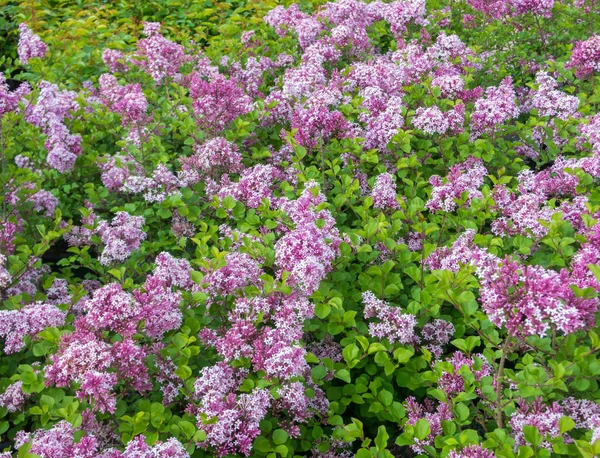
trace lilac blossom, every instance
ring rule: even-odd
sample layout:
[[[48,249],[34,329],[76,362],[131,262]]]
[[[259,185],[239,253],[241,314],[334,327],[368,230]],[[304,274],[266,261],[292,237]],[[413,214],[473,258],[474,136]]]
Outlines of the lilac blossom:
[[[194,386],[200,405],[198,409],[198,428],[205,431],[207,435],[206,441],[200,444],[205,447],[210,446],[214,447],[217,456],[235,453],[241,453],[248,456],[254,439],[260,432],[258,424],[264,417],[271,402],[271,394],[266,390],[257,388],[250,393],[237,396],[233,391],[239,386],[244,373],[239,373],[224,363],[218,363],[217,365],[203,369]],[[213,417],[217,417],[216,423],[205,423],[202,418],[209,419]]]
[[[570,96],[556,89],[558,84],[556,80],[550,76],[545,72],[539,72],[536,76],[536,82],[538,85],[538,89],[534,94],[532,98],[532,107],[537,110],[541,116],[554,116],[564,120],[575,114],[579,106],[579,99],[574,96]]]
[[[6,260],[6,256],[2,254],[0,254],[0,291],[4,289],[11,283],[12,279],[10,272],[6,269],[5,264]]]
[[[442,434],[442,421],[447,420],[452,420],[453,416],[452,412],[447,404],[443,403],[436,404],[430,399],[425,399],[423,404],[419,404],[414,397],[410,396],[406,400],[405,404],[408,415],[408,420],[405,424],[413,426],[417,423],[417,421],[423,418],[428,421],[430,428],[430,432],[426,438],[422,439],[415,439],[415,444],[410,446],[416,454],[426,454],[424,446],[432,446],[434,439]]]
[[[472,356],[468,356],[461,352],[455,352],[451,357],[446,360],[453,366],[453,373],[443,372],[438,381],[438,386],[446,393],[451,396],[464,391],[464,380],[459,371],[464,366],[469,368],[473,374],[475,381],[480,381],[483,377],[493,375],[492,367],[487,360],[482,354],[477,354]],[[481,368],[478,370],[474,370],[475,358],[481,360]]]
[[[543,337],[552,329],[567,334],[591,326],[597,309],[596,300],[577,298],[570,287],[571,282],[569,272],[564,269],[559,273],[539,266],[523,266],[507,258],[494,268],[484,273],[481,278],[480,301],[491,322],[500,327],[505,327],[511,335],[537,335]]]
[[[393,175],[388,173],[384,173],[377,176],[371,195],[373,199],[373,207],[379,209],[400,209],[399,205],[397,201],[397,196],[396,185]]]
[[[40,128],[47,137],[44,147],[49,151],[46,160],[49,165],[62,173],[72,170],[75,160],[82,152],[80,135],[72,135],[63,121],[72,116],[71,112],[79,109],[79,105],[76,99],[77,93],[73,91],[60,91],[57,85],[43,81],[39,83],[40,93],[35,105],[27,105],[25,112],[25,120],[35,126]]]
[[[475,111],[471,117],[471,139],[473,140],[479,137],[483,134],[493,135],[502,124],[519,116],[519,110],[515,102],[516,96],[513,88],[512,79],[507,76],[498,87],[488,87],[485,91],[485,96],[478,99],[475,103]]]
[[[380,339],[386,338],[392,343],[413,344],[416,337],[414,331],[416,324],[416,317],[411,314],[406,314],[398,307],[393,307],[381,300],[377,299],[371,291],[363,292],[362,299],[365,306],[364,311],[365,318],[377,318],[379,323],[369,323],[369,334]]]
[[[200,145],[195,145],[195,154],[187,158],[181,158],[182,170],[185,175],[187,181],[192,183],[200,181],[201,174],[206,173],[235,173],[243,171],[242,157],[236,145],[228,141],[222,137],[215,137]]]
[[[426,108],[421,107],[417,109],[416,114],[412,121],[413,125],[427,134],[443,134],[448,130],[449,126],[448,120],[437,106]]]
[[[94,329],[106,329],[120,334],[124,336],[130,336],[134,334],[136,330],[138,318],[140,313],[138,305],[134,301],[133,295],[122,290],[121,284],[115,283],[110,283],[96,290],[91,298],[83,302],[82,307],[87,313],[84,318],[87,325]]]
[[[258,165],[245,169],[237,182],[231,182],[227,176],[222,179],[221,186],[216,190],[216,195],[220,198],[231,196],[243,203],[247,206],[253,208],[258,208],[262,203],[262,199],[271,199],[273,196],[273,188],[277,180],[283,177],[282,171],[270,165],[257,164]]]
[[[560,436],[559,419],[564,416],[563,410],[557,402],[549,406],[544,405],[539,398],[532,402],[525,402],[524,400],[520,402],[516,412],[510,418],[509,424],[513,432],[516,447],[526,444],[525,436],[523,430],[523,426],[535,426],[544,438],[548,436],[551,438]],[[544,439],[540,445],[542,447],[551,451],[552,447],[551,443]]]
[[[22,389],[22,380],[18,380],[11,384],[6,388],[4,393],[0,395],[0,407],[5,407],[10,413],[24,410],[25,403],[29,395],[25,394]]]
[[[7,113],[17,111],[20,101],[27,95],[32,91],[28,83],[21,83],[15,91],[10,91],[4,74],[0,72],[0,120]]]
[[[20,32],[17,53],[22,64],[27,65],[30,58],[44,58],[47,52],[47,45],[42,41],[38,35],[34,34],[32,30],[24,23],[21,23],[18,28]]]
[[[457,207],[456,200],[461,198],[463,193],[467,192],[467,198],[464,205],[469,206],[471,201],[476,198],[481,198],[482,194],[478,189],[483,185],[483,181],[488,172],[481,160],[470,156],[464,163],[453,165],[450,169],[444,185],[441,177],[434,175],[430,177],[429,181],[433,187],[431,197],[426,204],[426,208],[433,211],[454,211]]]
[[[130,84],[123,86],[119,84],[115,76],[110,74],[102,74],[99,79],[101,101],[112,111],[118,114],[121,118],[123,127],[137,126],[138,129],[149,121],[147,113],[148,107],[148,103],[140,84]]]
[[[577,42],[574,47],[570,58],[566,65],[567,68],[576,68],[576,76],[579,78],[583,78],[589,75],[600,71],[600,35],[593,35],[586,40]]]
[[[31,447],[29,453],[40,456],[42,458],[61,458],[66,457],[91,458],[95,458],[98,445],[96,439],[92,436],[84,436],[77,444],[74,437],[76,430],[71,424],[64,420],[62,420],[46,430],[42,429],[35,430],[31,433],[20,431],[15,438],[15,443],[16,447],[20,447],[26,443],[31,443]]]
[[[134,292],[135,302],[135,307],[140,318],[144,319],[145,326],[144,333],[154,339],[161,339],[167,331],[180,328],[183,319],[181,311],[179,307],[182,299],[181,292],[177,291],[172,291],[168,282],[168,277],[158,274],[148,276],[143,286],[143,290],[137,290]]]
[[[209,81],[204,80],[196,73],[192,73],[188,83],[191,96],[193,100],[192,104],[198,125],[213,135],[223,130],[238,117],[249,112],[253,109],[252,100],[239,86],[237,81],[226,78],[222,75],[217,75]]]
[[[91,370],[84,373],[82,377],[80,386],[77,392],[77,398],[84,401],[88,401],[90,404],[94,404],[96,410],[102,413],[114,413],[116,408],[116,397],[112,390],[117,381],[117,377],[114,373],[100,372]]]
[[[375,116],[371,116],[363,119],[366,124],[364,137],[365,141],[364,145],[366,149],[376,148],[383,151],[387,150],[387,144],[391,141],[392,137],[398,133],[399,129],[403,127],[404,123],[404,119],[402,112],[404,105],[400,96],[394,96],[389,99],[385,108]]]
[[[185,62],[191,59],[185,55],[184,47],[167,39],[160,34],[160,23],[144,23],[144,32],[147,37],[138,41],[136,57],[132,59],[132,62],[145,70],[158,84],[162,83],[165,78],[172,78],[178,73],[179,69]]]
[[[18,310],[0,310],[0,335],[5,341],[4,352],[8,354],[15,353],[26,347],[22,337],[28,336],[32,338],[47,327],[56,327],[61,326],[65,323],[66,313],[53,305],[41,302],[37,302],[25,306]]]
[[[113,73],[122,72],[126,72],[128,69],[125,63],[127,59],[122,51],[109,49],[108,48],[103,51],[102,58],[104,63],[108,66],[109,70]]]
[[[443,345],[447,344],[453,336],[455,332],[455,328],[452,323],[441,319],[435,319],[433,322],[425,324],[421,330],[422,341],[426,349],[437,359],[441,357],[443,350]]]
[[[447,455],[447,458],[495,458],[496,455],[490,450],[485,449],[478,445],[471,445],[466,447],[459,451],[453,450]]]
[[[141,230],[144,223],[144,218],[140,216],[134,216],[122,211],[116,213],[115,217],[109,224],[105,221],[101,221],[98,226],[98,232],[104,245],[104,249],[100,258],[102,264],[107,265],[113,262],[126,260],[134,251],[138,250],[142,241],[146,238],[146,234]]]
[[[226,265],[207,274],[202,281],[208,285],[206,291],[213,296],[235,294],[238,290],[247,286],[261,284],[260,277],[263,273],[259,263],[247,254],[243,253],[231,253],[225,256]]]

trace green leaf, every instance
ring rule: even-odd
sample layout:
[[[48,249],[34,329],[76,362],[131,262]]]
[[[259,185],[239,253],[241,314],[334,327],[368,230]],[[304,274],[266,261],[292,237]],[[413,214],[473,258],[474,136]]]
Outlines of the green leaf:
[[[318,366],[313,367],[311,371],[312,378],[316,380],[320,380],[324,378],[325,377],[327,373],[327,369],[322,365],[318,365]]]
[[[431,428],[430,430],[430,425],[427,419],[423,418],[422,418],[418,420],[414,426],[414,434],[416,438],[420,440],[424,440],[430,434]]]
[[[386,390],[382,390],[378,393],[378,397],[382,404],[387,407],[391,405],[393,401],[393,394]]]
[[[410,347],[408,348],[398,347],[394,352],[394,358],[400,363],[404,363],[408,362],[415,352],[414,348]]]
[[[175,372],[178,376],[184,380],[188,379],[192,374],[192,371],[190,367],[186,365],[181,365]]]
[[[389,437],[389,435],[386,430],[385,426],[382,425],[378,427],[378,433],[375,439],[375,444],[377,448],[378,451],[382,451],[386,449],[387,444]]]
[[[178,422],[178,426],[179,426],[182,432],[186,437],[188,439],[192,438],[196,430],[196,428],[194,424],[188,421],[182,420]]]
[[[543,437],[540,433],[537,427],[529,425],[524,425],[523,430],[524,436],[526,441],[537,447],[543,442]]]
[[[340,379],[349,383],[351,382],[351,379],[349,371],[346,369],[342,369],[338,371],[337,371],[335,375],[336,378]]]
[[[273,433],[272,437],[275,444],[278,445],[286,443],[289,437],[286,431],[282,429],[276,429]]]
[[[561,417],[559,421],[559,429],[561,434],[563,434],[575,428],[575,423],[571,418],[567,417]]]
[[[457,420],[462,423],[466,422],[469,418],[470,412],[469,408],[465,405],[461,403],[458,403],[454,408]]]
[[[324,319],[329,315],[331,310],[331,306],[327,303],[318,303],[316,304],[315,305],[315,315],[320,318]]]

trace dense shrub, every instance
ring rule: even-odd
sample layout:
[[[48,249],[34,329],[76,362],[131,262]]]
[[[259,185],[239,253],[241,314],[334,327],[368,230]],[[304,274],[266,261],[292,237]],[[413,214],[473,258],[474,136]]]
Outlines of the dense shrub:
[[[598,296],[600,289],[600,114],[600,49],[598,7],[595,1],[509,0],[442,3],[410,0],[362,2],[358,0],[278,5],[273,2],[90,2],[89,7],[45,1],[6,4],[0,11],[12,42],[5,45],[0,84],[1,217],[0,222],[0,337],[0,432],[4,457],[81,458],[239,456],[377,456],[507,457],[600,455]]]

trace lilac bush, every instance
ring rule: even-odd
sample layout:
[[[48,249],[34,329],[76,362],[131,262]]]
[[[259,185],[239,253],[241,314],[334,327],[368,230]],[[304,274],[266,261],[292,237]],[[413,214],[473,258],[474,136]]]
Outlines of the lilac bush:
[[[0,288],[0,456],[55,458],[338,457],[380,458],[421,455],[452,457],[598,456],[600,452],[598,297],[600,290],[600,136],[597,5],[590,1],[515,0],[447,2],[338,0],[311,2],[166,2],[164,9],[122,3],[91,2],[89,9],[42,2],[5,7],[16,20],[0,72]]]

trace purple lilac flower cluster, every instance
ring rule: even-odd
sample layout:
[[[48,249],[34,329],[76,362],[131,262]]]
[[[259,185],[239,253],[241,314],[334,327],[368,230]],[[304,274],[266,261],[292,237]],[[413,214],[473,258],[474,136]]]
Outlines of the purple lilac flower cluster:
[[[600,71],[600,35],[593,35],[586,40],[577,42],[573,49],[571,57],[566,65],[571,68],[575,68],[577,77],[582,78]]]
[[[44,58],[47,52],[47,45],[42,41],[38,35],[34,34],[32,30],[24,23],[19,24],[19,33],[18,52],[19,60],[26,66],[31,58]]]
[[[67,172],[73,169],[75,161],[82,151],[81,144],[81,136],[72,134],[64,122],[68,118],[72,118],[72,112],[79,110],[79,103],[75,100],[78,96],[75,91],[60,91],[57,85],[42,80],[38,86],[40,90],[36,105],[28,104],[25,110],[25,119],[31,124],[39,128],[48,137],[44,145],[48,152],[46,160],[51,167],[61,172]]]
[[[429,181],[433,187],[430,199],[427,201],[426,206],[429,210],[436,211],[454,211],[457,207],[456,200],[460,199],[465,191],[468,197],[463,205],[468,206],[473,199],[483,197],[479,189],[483,185],[483,181],[488,172],[480,159],[470,157],[464,163],[455,165],[451,167],[446,178],[446,183],[444,185],[442,178],[436,175],[432,176]]]
[[[105,221],[101,221],[98,225],[97,231],[101,238],[104,245],[104,249],[101,256],[101,263],[106,265],[116,261],[122,261],[126,259],[135,251],[140,248],[140,243],[145,239],[146,235],[142,230],[145,218],[137,216],[133,216],[125,212],[117,212],[114,219],[109,223]]]

